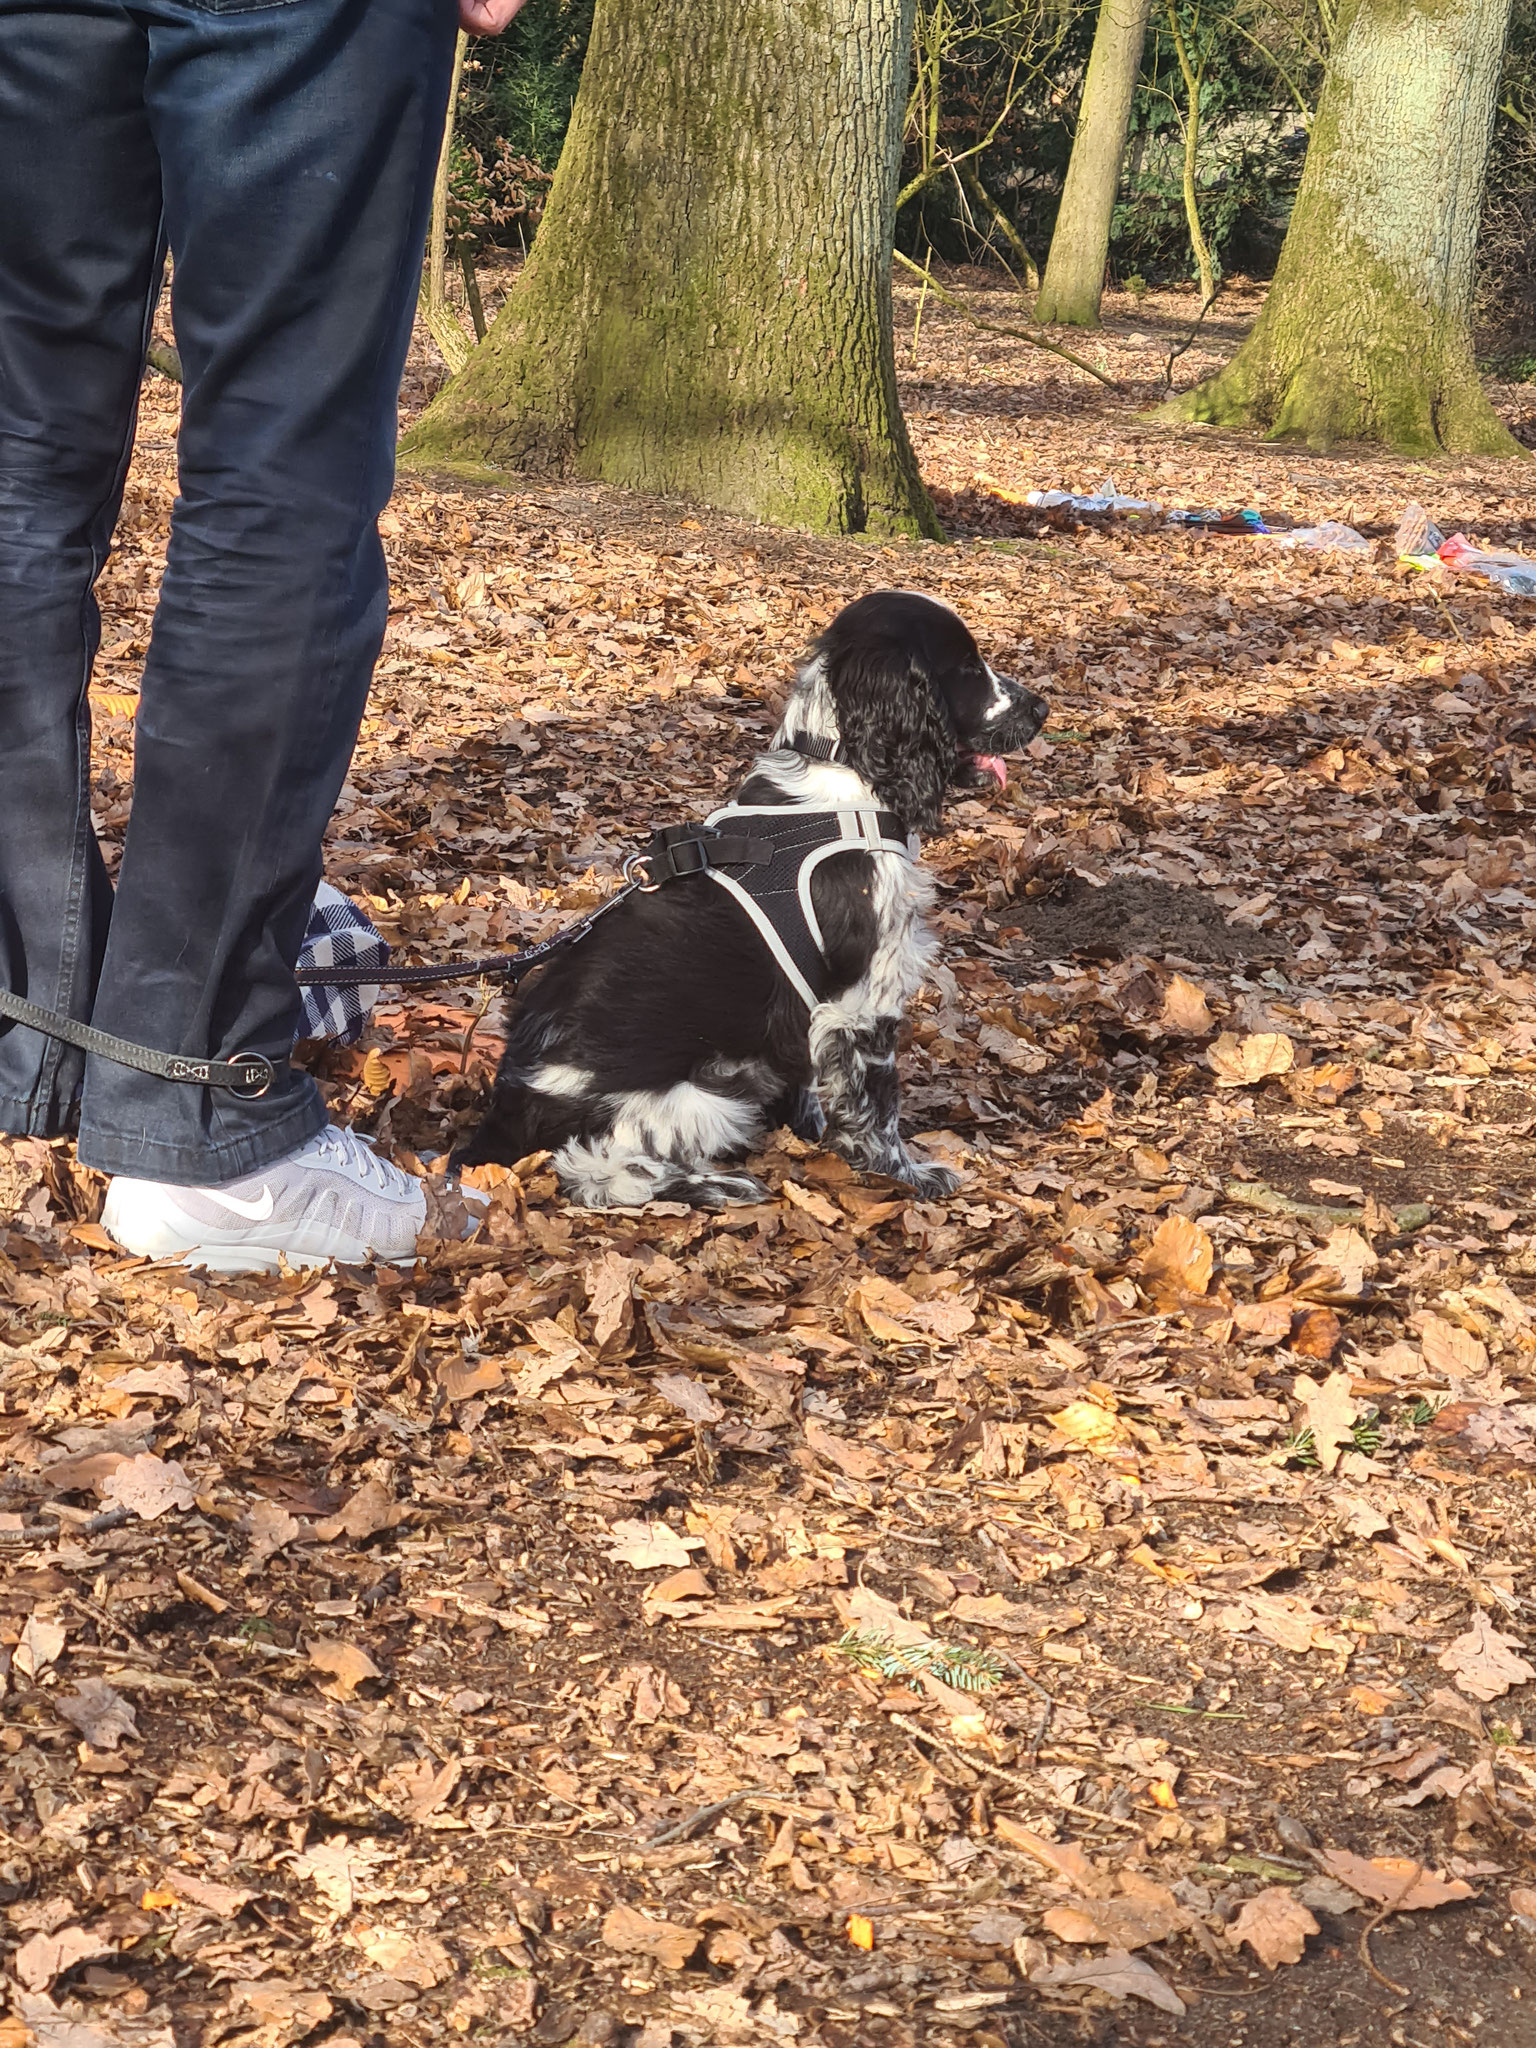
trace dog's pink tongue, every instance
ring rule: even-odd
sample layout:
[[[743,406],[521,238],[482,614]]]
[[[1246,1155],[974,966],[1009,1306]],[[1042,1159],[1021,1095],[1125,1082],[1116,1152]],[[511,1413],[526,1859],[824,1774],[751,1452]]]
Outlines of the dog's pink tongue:
[[[974,758],[977,767],[993,776],[1000,787],[1007,787],[1007,769],[1003,757],[978,754]]]

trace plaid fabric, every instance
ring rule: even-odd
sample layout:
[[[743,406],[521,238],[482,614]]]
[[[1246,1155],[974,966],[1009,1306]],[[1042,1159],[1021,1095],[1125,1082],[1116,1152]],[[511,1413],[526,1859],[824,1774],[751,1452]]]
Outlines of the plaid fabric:
[[[370,966],[383,970],[390,959],[390,947],[360,908],[332,886],[323,882],[319,885],[298,964],[303,968]],[[381,991],[377,986],[338,988],[315,985],[302,989],[301,1038],[330,1038],[346,1044],[358,1040]]]

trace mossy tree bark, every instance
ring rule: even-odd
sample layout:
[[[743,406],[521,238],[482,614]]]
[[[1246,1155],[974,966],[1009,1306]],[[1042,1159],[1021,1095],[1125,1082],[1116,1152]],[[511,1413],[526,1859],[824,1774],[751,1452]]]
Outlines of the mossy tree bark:
[[[577,475],[690,498],[778,524],[938,536],[940,529],[918,475],[896,395],[890,296],[891,237],[914,0],[599,0],[576,107],[535,249],[486,339],[405,440],[407,461]]]
[[[1036,320],[1097,328],[1114,206],[1122,170],[1128,126],[1150,11],[1150,0],[1101,0],[1073,145],[1035,316]]]
[[[1263,428],[1272,440],[1293,435],[1319,447],[1350,439],[1377,442],[1403,454],[1522,452],[1496,416],[1478,380],[1469,332],[1474,253],[1510,0],[1353,0],[1342,11],[1292,220],[1268,297],[1250,336],[1224,371],[1163,408],[1164,416]]]

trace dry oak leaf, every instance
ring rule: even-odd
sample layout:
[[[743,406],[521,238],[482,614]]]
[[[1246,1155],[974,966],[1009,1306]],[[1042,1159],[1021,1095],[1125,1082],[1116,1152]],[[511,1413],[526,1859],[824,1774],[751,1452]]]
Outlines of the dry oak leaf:
[[[315,1524],[315,1532],[322,1541],[331,1542],[343,1534],[360,1542],[381,1531],[397,1526],[410,1512],[409,1508],[394,1501],[384,1486],[377,1480],[369,1479],[349,1498],[338,1514]]]
[[[1214,1266],[1214,1245],[1208,1233],[1195,1221],[1181,1215],[1170,1215],[1161,1222],[1140,1258],[1140,1273],[1145,1278],[1161,1278],[1192,1294],[1202,1295],[1208,1290]]]
[[[152,1522],[168,1511],[190,1509],[195,1503],[195,1491],[182,1466],[175,1461],[164,1461],[146,1452],[123,1460],[106,1480],[102,1489],[102,1498],[126,1508],[141,1519]]]
[[[1086,1619],[1086,1612],[1080,1608],[1067,1606],[1043,1607],[1010,1601],[1005,1595],[995,1593],[986,1596],[960,1595],[951,1603],[950,1612],[956,1620],[983,1625],[1003,1633],[1047,1636],[1066,1632],[1081,1626]]]
[[[124,2017],[104,2020],[102,2024],[84,2021],[59,2008],[46,1993],[29,1994],[22,1992],[14,1999],[22,2028],[17,2040],[27,2048],[176,2048],[171,2027],[152,2019],[137,2021]],[[0,2021],[0,2043],[5,2048],[12,2048],[7,2022]]]
[[[1536,1887],[1517,1886],[1512,1888],[1509,1897],[1510,1911],[1532,1918],[1536,1918]]]
[[[670,1969],[682,1969],[695,1953],[702,1939],[702,1931],[653,1918],[639,1910],[619,1904],[609,1911],[603,1920],[602,1937],[605,1945],[619,1953],[648,1956]]]
[[[587,1296],[587,1311],[592,1319],[592,1343],[601,1356],[612,1356],[623,1350],[634,1320],[634,1284],[640,1269],[638,1261],[610,1251],[586,1267],[583,1275]]]
[[[821,1224],[832,1226],[841,1225],[845,1220],[842,1212],[824,1196],[787,1178],[781,1185],[781,1192],[788,1201]]]
[[[1227,1943],[1235,1949],[1246,1942],[1266,1968],[1273,1971],[1280,1963],[1295,1964],[1301,1960],[1307,1935],[1320,1932],[1320,1925],[1311,1912],[1284,1886],[1271,1886],[1245,1902],[1235,1921],[1224,1932]]]
[[[1452,1674],[1457,1688],[1478,1701],[1490,1701],[1536,1677],[1536,1669],[1519,1652],[1519,1643],[1495,1630],[1484,1614],[1476,1613],[1468,1630],[1452,1642],[1436,1660],[1440,1668]]]
[[[1317,1255],[1318,1264],[1329,1268],[1338,1276],[1339,1290],[1348,1295],[1360,1295],[1366,1275],[1378,1266],[1378,1258],[1368,1241],[1352,1226],[1344,1224],[1335,1227]]]
[[[1204,1037],[1212,1031],[1215,1023],[1204,993],[1198,985],[1175,972],[1165,988],[1162,1009],[1157,1021],[1164,1032],[1173,1037]]]
[[[1253,1085],[1292,1070],[1295,1057],[1295,1045],[1286,1033],[1271,1032],[1251,1034],[1239,1040],[1235,1034],[1227,1032],[1221,1035],[1208,1050],[1206,1057],[1217,1078],[1217,1085],[1227,1087]]]
[[[423,1759],[403,1764],[388,1774],[383,1783],[384,1790],[403,1799],[406,1809],[405,1818],[419,1825],[444,1806],[462,1775],[462,1767],[457,1759],[451,1758],[435,1772],[430,1761]]]
[[[691,1551],[703,1547],[703,1538],[680,1536],[665,1523],[633,1519],[620,1519],[611,1524],[609,1533],[614,1539],[614,1547],[604,1553],[610,1561],[627,1563],[638,1571],[663,1567],[675,1569],[689,1565]]]
[[[683,1374],[665,1373],[653,1376],[652,1385],[659,1394],[690,1421],[701,1424],[712,1424],[723,1420],[727,1412],[702,1382]]]
[[[1355,1646],[1351,1637],[1332,1632],[1327,1618],[1317,1613],[1301,1596],[1271,1594],[1249,1589],[1234,1606],[1208,1609],[1205,1624],[1235,1634],[1251,1629],[1278,1647],[1299,1653],[1315,1649],[1347,1650]]]
[[[1115,1413],[1094,1401],[1083,1400],[1071,1402],[1050,1414],[1049,1419],[1051,1426],[1075,1444],[1094,1450],[1125,1440],[1125,1432]]]
[[[1112,1948],[1130,1950],[1165,1939],[1189,1926],[1189,1915],[1168,1892],[1162,1898],[1146,1897],[1070,1901],[1045,1912],[1042,1925],[1059,1939],[1072,1943],[1102,1943]]]
[[[67,1640],[67,1632],[64,1627],[33,1614],[25,1623],[13,1654],[14,1665],[24,1676],[35,1677],[38,1672],[55,1662],[63,1651]]]
[[[135,1708],[101,1678],[80,1680],[76,1692],[53,1699],[55,1711],[79,1730],[93,1747],[102,1750],[115,1750],[122,1736],[137,1736]]]
[[[1338,1316],[1328,1307],[1311,1307],[1298,1316],[1290,1340],[1290,1347],[1297,1355],[1325,1362],[1334,1356],[1342,1337],[1342,1327]]]
[[[391,1978],[424,1989],[430,1989],[454,1974],[456,1967],[444,1945],[431,1935],[384,1927],[371,1927],[359,1930],[354,1938],[367,1959]]]
[[[1424,1364],[1452,1380],[1485,1373],[1489,1363],[1487,1348],[1478,1338],[1455,1324],[1431,1312],[1426,1312],[1420,1320],[1420,1340]]]
[[[815,1455],[848,1478],[857,1481],[867,1481],[880,1478],[887,1469],[885,1457],[872,1447],[852,1442],[836,1435],[815,1419],[808,1419],[804,1425],[805,1440]]]
[[[1049,1841],[1006,1815],[998,1814],[993,1816],[993,1831],[998,1839],[1031,1855],[1045,1867],[1075,1886],[1081,1897],[1100,1899],[1109,1897],[1114,1891],[1113,1882],[1096,1867],[1076,1843]]]
[[[1336,1469],[1342,1450],[1353,1447],[1351,1429],[1359,1415],[1359,1405],[1352,1394],[1350,1372],[1340,1371],[1331,1374],[1320,1384],[1301,1374],[1293,1383],[1292,1394],[1303,1406],[1306,1424],[1313,1432],[1314,1448],[1323,1470],[1330,1473]]]
[[[962,1302],[941,1297],[918,1300],[893,1283],[874,1274],[850,1291],[849,1301],[873,1337],[882,1342],[897,1344],[921,1343],[931,1345],[952,1343],[975,1325],[975,1313]]]
[[[1321,1852],[1319,1860],[1328,1872],[1361,1896],[1383,1905],[1390,1903],[1394,1910],[1412,1911],[1428,1909],[1473,1896],[1473,1889],[1464,1879],[1440,1879],[1411,1858],[1393,1857],[1366,1858],[1345,1850],[1329,1849]]]
[[[277,1502],[261,1499],[252,1508],[246,1519],[246,1528],[251,1540],[247,1561],[247,1570],[256,1570],[278,1551],[296,1539],[302,1530],[299,1520]]]
[[[232,1918],[256,1895],[252,1889],[227,1885],[217,1881],[204,1879],[185,1871],[177,1870],[162,1877],[161,1889],[169,1892],[182,1902],[220,1918]]]
[[[31,1991],[45,1990],[55,1979],[86,1959],[112,1952],[113,1944],[75,1924],[51,1933],[38,1933],[20,1947],[12,1959],[12,1968],[24,1988]]]
[[[383,1675],[369,1654],[356,1645],[327,1636],[306,1645],[310,1663],[316,1670],[331,1675],[332,1683],[321,1685],[320,1690],[337,1701],[349,1699],[360,1682]]]
[[[1076,1964],[1059,1965],[1032,1973],[1030,1981],[1040,1987],[1082,1986],[1098,1989],[1118,1998],[1137,1997],[1175,2016],[1183,2016],[1187,2009],[1183,2000],[1150,1965],[1124,1950],[1109,1950],[1102,1956]]]
[[[351,1911],[372,1870],[388,1859],[389,1852],[370,1840],[335,1836],[293,1858],[292,1867],[297,1876],[309,1879],[338,1919]]]

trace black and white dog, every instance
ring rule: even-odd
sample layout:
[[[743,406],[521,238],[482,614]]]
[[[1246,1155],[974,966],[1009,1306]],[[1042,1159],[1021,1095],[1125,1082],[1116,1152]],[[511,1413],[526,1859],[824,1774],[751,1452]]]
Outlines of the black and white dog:
[[[951,1191],[955,1175],[912,1156],[899,1136],[896,1058],[900,1023],[935,948],[925,920],[935,885],[915,856],[915,833],[939,827],[946,791],[1006,782],[1002,756],[1024,749],[1040,729],[1049,708],[1040,697],[989,668],[960,617],[946,605],[913,592],[879,591],[850,604],[812,646],[775,737],[731,804],[698,827],[662,836],[692,843],[660,861],[664,871],[691,875],[625,897],[577,946],[555,958],[510,1006],[507,1047],[487,1115],[453,1163],[510,1162],[549,1147],[565,1195],[588,1208],[673,1199],[704,1207],[761,1200],[766,1192],[752,1176],[719,1170],[782,1120],[821,1140],[859,1169],[892,1177],[931,1197]]]

